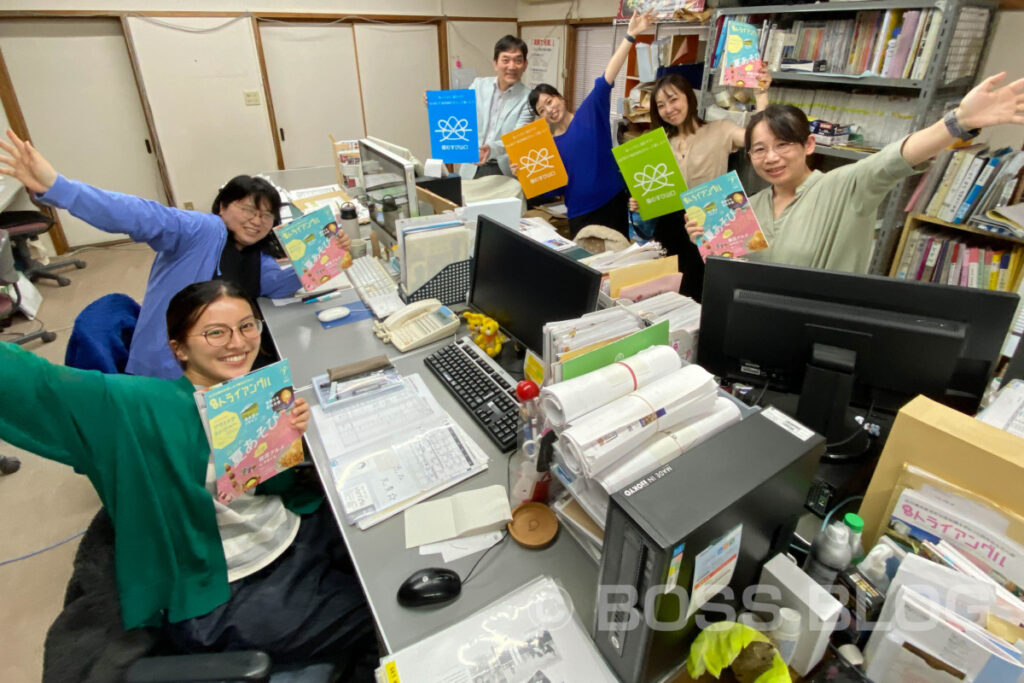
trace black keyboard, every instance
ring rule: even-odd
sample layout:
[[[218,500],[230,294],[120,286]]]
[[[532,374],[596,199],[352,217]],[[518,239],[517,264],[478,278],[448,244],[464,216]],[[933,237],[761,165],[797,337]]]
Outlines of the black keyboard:
[[[428,355],[423,362],[470,414],[502,452],[512,451],[517,446],[518,404],[515,397],[515,382],[502,368],[467,338],[461,338]]]

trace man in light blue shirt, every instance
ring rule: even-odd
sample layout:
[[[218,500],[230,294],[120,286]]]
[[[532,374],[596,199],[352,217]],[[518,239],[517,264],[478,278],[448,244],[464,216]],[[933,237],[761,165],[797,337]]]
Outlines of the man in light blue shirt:
[[[494,67],[496,76],[474,79],[470,87],[476,94],[477,119],[480,144],[480,162],[462,164],[459,168],[459,174],[464,178],[469,179],[492,175],[513,175],[501,136],[533,121],[533,115],[528,104],[529,89],[520,81],[527,66],[527,45],[516,36],[506,35],[494,45]]]

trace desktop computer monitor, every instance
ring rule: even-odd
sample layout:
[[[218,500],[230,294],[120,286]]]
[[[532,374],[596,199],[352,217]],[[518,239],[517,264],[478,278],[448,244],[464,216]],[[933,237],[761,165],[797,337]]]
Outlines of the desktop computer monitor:
[[[362,166],[366,194],[379,205],[386,196],[393,196],[399,208],[405,210],[406,217],[419,217],[419,211],[415,180],[416,176],[415,161],[394,151],[401,148],[386,142],[370,138],[360,140],[360,162]]]
[[[576,318],[595,310],[601,278],[600,273],[482,214],[477,223],[469,302],[474,308],[496,320],[508,335],[538,354],[542,354],[542,328],[546,322]]]
[[[920,393],[964,412],[974,413],[992,374],[1017,304],[1015,294],[781,265],[709,257],[707,263],[697,361],[722,379],[747,382],[783,392],[800,394],[796,417],[837,444],[857,430],[848,415],[850,405],[891,413]]]

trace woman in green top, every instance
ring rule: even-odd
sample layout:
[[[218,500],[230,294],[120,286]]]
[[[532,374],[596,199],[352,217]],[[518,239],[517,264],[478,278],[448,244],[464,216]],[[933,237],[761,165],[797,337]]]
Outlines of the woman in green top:
[[[1024,124],[1024,78],[1000,88],[1005,72],[986,79],[964,96],[957,108],[939,121],[896,142],[869,157],[824,174],[810,169],[806,160],[816,147],[805,114],[795,106],[771,105],[754,116],[746,129],[745,146],[755,172],[772,185],[751,197],[751,204],[770,247],[746,255],[748,259],[852,272],[866,272],[872,245],[877,209],[888,192],[902,179],[922,170],[917,167],[957,140],[971,138],[983,127],[1007,123]],[[691,219],[685,226],[693,241],[702,231]]]
[[[115,536],[114,565],[124,628],[158,627],[179,652],[261,649],[278,662],[353,659],[354,650],[375,649],[370,615],[357,578],[353,576],[333,519],[317,497],[293,495],[291,472],[282,473],[265,484],[225,504],[216,499],[216,470],[193,392],[248,373],[258,352],[262,325],[254,305],[236,284],[218,280],[189,285],[170,300],[166,318],[171,347],[185,374],[178,380],[107,374],[56,366],[11,344],[0,343],[0,439],[72,467],[90,479],[112,521]],[[288,418],[301,432],[306,430],[310,407],[298,398]]]

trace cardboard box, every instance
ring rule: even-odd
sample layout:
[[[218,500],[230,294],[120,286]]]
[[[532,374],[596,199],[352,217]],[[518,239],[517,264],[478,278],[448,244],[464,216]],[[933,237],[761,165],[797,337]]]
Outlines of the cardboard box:
[[[888,522],[890,496],[905,463],[917,466],[940,478],[973,492],[1018,515],[1024,514],[1024,440],[920,395],[906,405],[897,416],[859,511],[865,522],[863,541],[865,548],[873,546]]]

